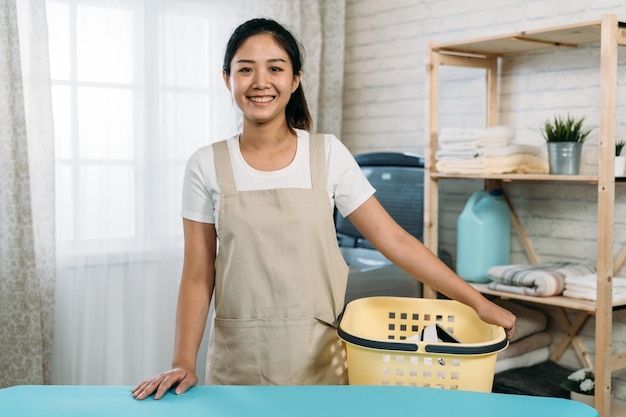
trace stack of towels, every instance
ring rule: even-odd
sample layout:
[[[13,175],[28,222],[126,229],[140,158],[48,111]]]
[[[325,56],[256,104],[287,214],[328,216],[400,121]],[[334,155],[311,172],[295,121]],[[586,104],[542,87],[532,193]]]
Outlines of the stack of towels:
[[[492,282],[488,284],[489,289],[500,291],[532,296],[554,296],[563,294],[566,287],[566,279],[571,278],[595,274],[595,266],[583,263],[567,262],[550,262],[531,265],[504,265],[491,267],[487,273]]]
[[[495,302],[516,315],[516,324],[515,333],[508,347],[497,353],[495,369],[496,373],[511,369],[532,366],[547,361],[550,355],[550,346],[553,340],[551,335],[547,330],[547,317],[545,313],[540,310],[535,309],[519,303],[506,300],[496,300]]]
[[[563,295],[568,297],[587,300],[596,301],[597,299],[597,274],[590,274],[588,275],[565,278],[565,287]],[[622,278],[614,277],[612,280],[612,296],[613,302],[626,300],[626,278]]]
[[[441,128],[439,135],[439,147],[435,155],[437,172],[448,174],[487,174],[520,173],[536,173],[541,174],[549,172],[548,160],[543,156],[542,149],[536,146],[523,144],[514,144],[515,132],[512,128],[505,126],[495,126],[481,129],[459,128]]]

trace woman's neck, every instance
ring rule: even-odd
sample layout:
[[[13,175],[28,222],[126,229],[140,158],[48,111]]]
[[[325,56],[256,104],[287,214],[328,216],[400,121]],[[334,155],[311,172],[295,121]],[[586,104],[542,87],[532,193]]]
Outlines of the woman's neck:
[[[297,148],[297,136],[285,123],[278,126],[245,126],[239,138],[239,145],[241,153],[247,163],[255,169],[263,171],[273,171],[281,169],[289,165],[293,160],[295,156]]]

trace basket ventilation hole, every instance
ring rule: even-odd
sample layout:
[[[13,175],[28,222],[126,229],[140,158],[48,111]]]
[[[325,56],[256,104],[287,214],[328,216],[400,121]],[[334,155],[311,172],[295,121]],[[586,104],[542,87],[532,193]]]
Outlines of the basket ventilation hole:
[[[459,379],[460,375],[459,377],[459,372],[452,372],[450,373],[451,379]]]
[[[389,312],[389,318],[391,319],[395,319],[395,312]]]
[[[401,315],[400,315],[402,320],[407,320],[408,316],[408,314],[406,313],[401,313]]]
[[[415,365],[416,365],[420,362],[419,361],[417,356],[411,356],[409,359],[410,364]]]
[[[438,371],[437,374],[437,378],[440,379],[445,379],[445,372],[443,371]]]
[[[385,363],[390,363],[391,359],[391,356],[386,354],[384,355],[382,355],[382,362]]]
[[[427,366],[432,366],[432,358],[428,357],[425,357],[424,360],[424,365]]]
[[[455,367],[460,367],[461,363],[460,359],[453,359],[452,362],[452,366]]]
[[[447,317],[447,322],[452,323],[456,322],[455,321],[455,316],[453,315],[451,315]]]

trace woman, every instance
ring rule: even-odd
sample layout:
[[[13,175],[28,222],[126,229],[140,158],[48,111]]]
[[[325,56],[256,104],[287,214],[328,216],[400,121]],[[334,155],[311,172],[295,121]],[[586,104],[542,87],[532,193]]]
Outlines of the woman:
[[[368,240],[390,260],[416,278],[446,295],[472,307],[484,321],[503,326],[512,337],[515,318],[511,313],[490,302],[450,270],[420,242],[405,231],[388,215],[374,196],[374,191],[348,150],[333,135],[310,135],[311,120],[301,84],[302,64],[299,46],[292,34],[272,19],[253,19],[238,27],[229,40],[224,58],[223,75],[225,83],[243,116],[242,134],[197,150],[188,162],[185,179],[182,211],[185,240],[184,262],[179,292],[174,353],[171,369],[139,384],[133,390],[134,398],[143,399],[154,393],[157,400],[172,386],[178,395],[197,383],[195,364],[213,293],[215,297],[215,317],[209,343],[206,382],[210,384],[282,385],[347,384],[344,350],[336,335],[337,318],[343,308],[348,269],[338,249],[332,215],[334,205],[355,225]]]

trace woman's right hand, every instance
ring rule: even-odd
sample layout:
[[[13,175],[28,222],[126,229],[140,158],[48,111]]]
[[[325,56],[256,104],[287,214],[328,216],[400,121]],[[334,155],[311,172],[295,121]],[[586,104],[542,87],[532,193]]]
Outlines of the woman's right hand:
[[[184,393],[191,387],[197,384],[198,378],[195,372],[182,368],[175,368],[159,374],[150,379],[144,381],[140,383],[132,389],[133,397],[138,400],[142,400],[155,393],[154,399],[158,401],[170,388],[175,387],[175,393],[178,395]]]

